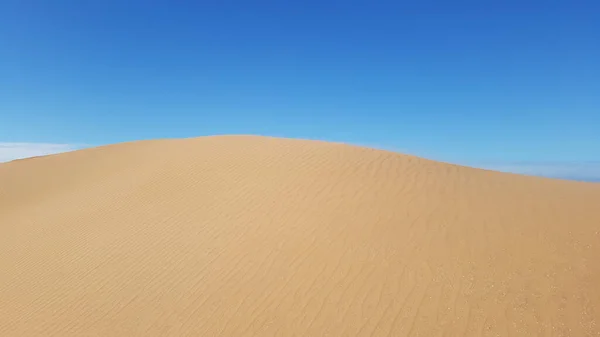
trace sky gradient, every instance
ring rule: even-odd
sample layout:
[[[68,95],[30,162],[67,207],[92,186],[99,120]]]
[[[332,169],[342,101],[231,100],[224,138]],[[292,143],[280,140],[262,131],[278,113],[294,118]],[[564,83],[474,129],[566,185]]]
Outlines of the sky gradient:
[[[600,4],[596,1],[415,1],[304,1],[290,2],[206,1],[182,4],[170,1],[7,1],[0,3],[0,162],[23,149],[68,149],[141,139],[199,136],[217,134],[256,134],[340,141],[404,152],[444,161],[519,172],[591,180],[600,178],[600,73]]]

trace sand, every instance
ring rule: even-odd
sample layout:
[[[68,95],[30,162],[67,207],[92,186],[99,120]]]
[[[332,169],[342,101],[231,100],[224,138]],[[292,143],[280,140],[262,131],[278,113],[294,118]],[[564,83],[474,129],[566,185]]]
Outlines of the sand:
[[[188,139],[131,142],[0,164],[0,336],[550,336],[600,336],[600,184],[573,182],[508,174],[446,164],[395,153],[334,143],[247,136],[223,136]]]

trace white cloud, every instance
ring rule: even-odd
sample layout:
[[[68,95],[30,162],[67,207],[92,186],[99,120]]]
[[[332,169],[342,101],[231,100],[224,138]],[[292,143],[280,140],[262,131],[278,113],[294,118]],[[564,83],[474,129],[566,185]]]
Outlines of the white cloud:
[[[75,150],[81,147],[80,146],[69,144],[36,143],[20,143],[0,142],[0,162],[5,162],[17,159],[20,159],[37,156],[53,154]]]

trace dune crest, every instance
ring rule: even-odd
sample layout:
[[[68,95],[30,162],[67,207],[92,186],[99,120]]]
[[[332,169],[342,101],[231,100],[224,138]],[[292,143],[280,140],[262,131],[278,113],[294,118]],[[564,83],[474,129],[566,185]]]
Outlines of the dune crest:
[[[0,336],[598,336],[600,332],[600,185],[506,174],[446,164],[395,153],[325,142],[246,136],[223,136],[188,139],[131,142],[0,164]]]

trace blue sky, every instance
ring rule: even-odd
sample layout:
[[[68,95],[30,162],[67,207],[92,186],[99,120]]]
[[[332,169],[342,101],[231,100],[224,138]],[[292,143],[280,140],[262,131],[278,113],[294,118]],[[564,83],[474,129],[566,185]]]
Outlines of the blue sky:
[[[0,159],[33,154],[40,145],[43,153],[138,139],[244,133],[341,141],[411,153],[439,160],[519,172],[587,179],[600,178],[600,5],[595,1],[327,1],[187,1],[74,1],[10,0],[0,3]]]

